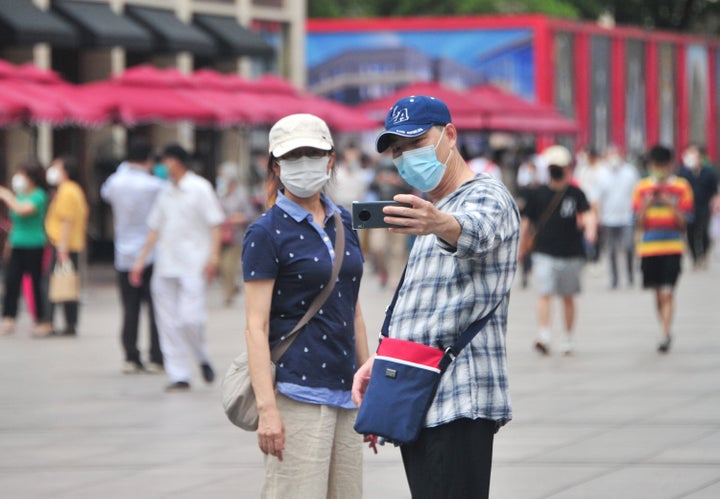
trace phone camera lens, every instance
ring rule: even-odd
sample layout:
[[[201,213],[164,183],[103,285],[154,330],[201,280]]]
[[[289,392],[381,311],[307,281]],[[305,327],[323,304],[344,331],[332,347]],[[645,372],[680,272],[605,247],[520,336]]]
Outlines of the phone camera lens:
[[[368,221],[371,217],[371,213],[367,210],[363,210],[359,212],[358,216],[361,221]]]

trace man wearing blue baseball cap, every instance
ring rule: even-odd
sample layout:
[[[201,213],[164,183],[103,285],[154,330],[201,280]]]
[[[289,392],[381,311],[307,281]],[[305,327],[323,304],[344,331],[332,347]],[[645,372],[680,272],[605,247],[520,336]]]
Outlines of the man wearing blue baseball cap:
[[[457,150],[458,134],[446,105],[435,97],[411,96],[400,100],[389,110],[383,131],[375,141],[378,152],[390,151],[399,173],[410,185],[427,194],[429,201],[410,194],[397,194],[393,200],[410,205],[384,207],[385,222],[401,226],[387,230],[416,236],[389,324],[389,336],[426,345],[448,347],[476,321],[490,315],[489,321],[460,353],[444,373],[417,440],[401,446],[403,462],[413,498],[488,498],[494,433],[512,417],[508,389],[505,338],[509,295],[517,264],[520,218],[514,200],[503,184],[487,174],[474,174]],[[360,404],[370,379],[374,356],[356,372],[352,392],[356,404]]]

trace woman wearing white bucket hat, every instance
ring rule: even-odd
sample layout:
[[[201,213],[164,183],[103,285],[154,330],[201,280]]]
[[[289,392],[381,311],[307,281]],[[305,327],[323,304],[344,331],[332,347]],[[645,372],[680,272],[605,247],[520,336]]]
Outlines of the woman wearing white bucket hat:
[[[250,373],[259,411],[258,444],[265,456],[266,473],[262,497],[273,498],[305,497],[362,498],[362,438],[352,430],[357,412],[350,393],[354,371],[369,358],[365,327],[358,300],[363,264],[358,237],[351,227],[351,214],[336,205],[322,191],[331,174],[335,159],[333,139],[324,121],[311,114],[294,114],[279,120],[270,131],[267,176],[268,210],[248,228],[243,243],[243,273],[245,282],[247,323],[246,336]],[[318,312],[301,328],[285,353],[277,360],[275,387],[271,375],[271,350],[294,328],[319,293],[329,282],[335,260],[336,234],[343,230],[345,243],[339,275],[330,294]],[[340,214],[342,225],[338,227],[336,214]]]

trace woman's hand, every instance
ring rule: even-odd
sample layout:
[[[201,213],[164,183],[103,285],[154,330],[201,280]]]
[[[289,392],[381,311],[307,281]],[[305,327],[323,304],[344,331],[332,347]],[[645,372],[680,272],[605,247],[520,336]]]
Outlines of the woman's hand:
[[[357,407],[360,407],[363,398],[370,380],[372,368],[374,362],[375,356],[373,355],[357,370],[354,376],[351,394],[353,401]]]
[[[275,456],[281,461],[283,460],[283,452],[285,444],[285,430],[281,415],[277,408],[272,408],[260,413],[257,434],[259,447],[264,454]]]

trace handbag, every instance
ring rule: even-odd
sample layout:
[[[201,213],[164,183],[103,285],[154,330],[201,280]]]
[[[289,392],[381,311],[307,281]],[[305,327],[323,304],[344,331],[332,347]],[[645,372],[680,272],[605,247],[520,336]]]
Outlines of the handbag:
[[[487,323],[493,315],[499,304],[494,307],[491,312],[471,324],[450,347],[443,349],[429,346],[406,340],[388,338],[388,328],[399,290],[404,278],[404,273],[388,311],[382,329],[381,341],[376,352],[369,383],[360,406],[354,427],[356,432],[366,435],[374,435],[396,445],[408,444],[416,440],[424,424],[425,417],[430,406],[433,401],[442,375],[461,351]]]
[[[225,414],[233,424],[247,431],[257,431],[259,418],[256,400],[249,372],[247,352],[243,352],[233,360],[225,375],[222,384],[222,397]],[[294,327],[271,352],[271,372],[273,384],[275,380],[275,364],[287,350],[297,336],[296,334],[318,311],[323,305],[334,288],[342,263],[345,250],[345,228],[339,213],[335,211],[334,216],[336,230],[335,255],[331,276],[329,282],[315,298],[304,315]]]
[[[54,303],[71,302],[78,301],[80,293],[80,283],[79,276],[71,261],[63,263],[57,262],[50,276],[49,281],[48,295],[50,302]]]

